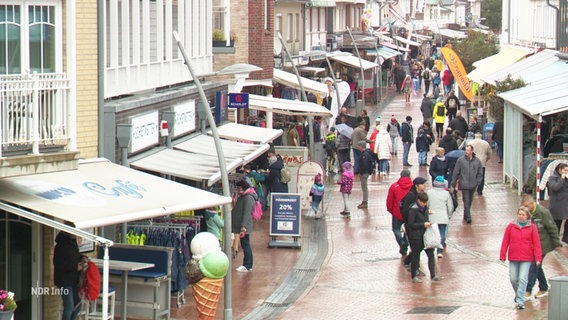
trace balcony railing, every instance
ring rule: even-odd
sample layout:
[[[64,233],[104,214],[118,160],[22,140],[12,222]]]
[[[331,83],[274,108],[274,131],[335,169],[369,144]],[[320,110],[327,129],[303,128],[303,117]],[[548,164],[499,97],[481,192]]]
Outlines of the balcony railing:
[[[35,154],[40,154],[40,147],[65,147],[68,143],[68,120],[69,104],[70,82],[64,74],[33,74],[6,75],[0,77],[0,139],[1,143],[0,154],[10,151],[21,150]]]

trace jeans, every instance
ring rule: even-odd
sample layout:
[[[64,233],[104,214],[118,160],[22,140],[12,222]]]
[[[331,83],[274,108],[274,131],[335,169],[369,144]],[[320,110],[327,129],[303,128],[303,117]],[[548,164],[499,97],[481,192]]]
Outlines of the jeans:
[[[397,154],[397,149],[398,137],[391,137],[392,146],[392,150],[395,155]]]
[[[363,194],[363,202],[368,202],[368,182],[369,174],[367,173],[361,173],[360,176],[361,186]]]
[[[524,305],[525,299],[524,295],[526,290],[528,278],[529,271],[531,263],[530,261],[509,261],[510,273],[510,281],[516,294],[515,301],[517,304]]]
[[[478,194],[482,194],[484,188],[485,180],[485,173],[486,169],[484,166],[482,169],[482,178],[481,183],[477,186],[477,190]]]
[[[397,219],[393,216],[392,219],[392,230],[394,234],[396,240],[399,245],[400,246],[404,246],[402,245],[408,246],[408,242],[404,236],[402,234],[401,229],[404,222]]]
[[[563,242],[567,242],[568,240],[568,228],[565,222],[564,225],[564,230],[563,234],[560,234],[560,238]],[[561,230],[561,228],[562,222],[565,220],[554,220],[556,224],[559,231]]]
[[[321,203],[321,199],[320,201],[316,201],[312,200],[311,208],[313,209],[314,213],[318,214],[317,213],[319,212],[319,208]]]
[[[78,295],[78,288],[75,286],[65,286],[61,288],[61,295],[63,303],[63,311],[62,320],[74,320],[77,318],[78,314],[81,310],[80,303],[80,299]]]
[[[434,249],[424,249],[424,243],[423,239],[409,239],[411,250],[411,278],[414,278],[419,268],[420,264],[420,256],[422,251],[424,250],[428,258],[428,266],[431,278],[436,277],[435,270],[435,266]]]
[[[360,157],[362,152],[359,150],[355,148],[353,148],[353,154],[354,162],[353,169],[355,174],[359,173],[359,163]]]
[[[412,79],[413,89],[414,94],[416,95],[416,94],[420,89],[420,83],[419,79]]]
[[[243,252],[244,257],[243,258],[243,266],[250,270],[253,268],[253,256],[252,249],[250,243],[250,236],[249,234],[245,234],[244,238],[240,238],[240,242]]]
[[[408,156],[411,144],[410,142],[403,142],[403,162],[402,160],[403,165],[409,164],[408,163]]]
[[[355,107],[356,103],[355,105],[355,97],[356,91],[351,91],[349,95],[349,107]]]
[[[420,165],[425,164],[427,164],[427,151],[419,151],[418,154],[418,161]]]
[[[390,161],[386,159],[383,159],[379,160],[379,171],[382,172],[388,172],[388,161]]]
[[[539,290],[543,291],[547,291],[549,288],[546,277],[543,270],[542,266],[542,262],[538,267],[534,261],[531,264],[529,272],[527,285],[526,288],[526,292],[531,292],[537,279],[539,283]],[[542,260],[543,262],[545,257],[546,253],[542,253]]]
[[[471,210],[472,201],[475,190],[476,189],[462,189],[462,194],[464,209],[464,220],[471,221],[471,214],[470,210]]]
[[[431,80],[424,80],[425,89],[425,93],[428,93],[429,92]]]
[[[445,247],[446,249],[446,240],[448,229],[448,225],[446,224],[438,224],[438,228],[440,232],[441,238],[441,243],[444,249]],[[441,254],[443,251],[443,249],[438,248],[437,251],[438,254]]]
[[[350,212],[349,203],[349,194],[347,193],[342,193],[342,197],[344,204],[344,212]]]
[[[451,87],[452,87],[449,83],[448,85],[444,85],[444,93],[445,95],[449,94],[450,90],[451,92]]]

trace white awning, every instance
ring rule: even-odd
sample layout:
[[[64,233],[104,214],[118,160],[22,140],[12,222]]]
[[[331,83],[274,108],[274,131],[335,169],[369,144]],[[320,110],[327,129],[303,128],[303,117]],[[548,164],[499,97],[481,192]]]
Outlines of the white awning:
[[[471,80],[480,84],[484,83],[482,79],[484,76],[502,69],[520,60],[532,52],[532,50],[527,48],[513,47],[506,47],[498,53],[492,56],[477,61],[472,64],[477,68],[466,76]]]
[[[404,38],[399,36],[395,36],[395,38],[396,40],[405,44],[411,45],[414,46],[418,46],[422,45],[418,42]]]
[[[217,127],[219,137],[230,140],[241,141],[241,142],[245,141],[263,144],[271,142],[283,134],[282,129],[272,129],[240,124],[230,122]],[[209,130],[208,133],[210,135],[213,133]]]
[[[383,41],[382,41],[379,43],[383,46],[396,50],[405,52],[409,52],[411,50],[394,44],[389,42]]]
[[[105,159],[93,159],[80,162],[77,170],[28,175],[0,179],[0,200],[38,213],[71,222],[79,229],[111,225],[136,220],[146,219],[191,210],[201,209],[230,203],[231,199],[226,197],[171,181],[112,163]]]
[[[339,55],[335,56],[331,56],[330,59],[334,60],[341,63],[348,65],[355,68],[359,68],[360,69],[362,64],[362,68],[365,70],[373,68],[380,66],[379,65],[373,62],[363,59],[359,59],[358,57],[351,55]]]
[[[165,148],[139,159],[135,160],[130,163],[131,167],[174,176],[187,179],[194,181],[206,181],[208,186],[212,185],[221,179],[220,167],[213,138],[206,135],[200,135],[174,146],[174,150]],[[256,144],[242,143],[221,139],[221,142],[226,163],[226,168],[227,172],[232,172],[241,166],[249,163],[268,150],[269,144],[264,144],[260,145]]]
[[[273,79],[255,79],[257,80],[251,79],[245,79],[244,82],[243,87],[250,86],[258,86],[273,87],[272,80]]]
[[[453,30],[449,29],[439,29],[439,31],[437,33],[450,38],[457,39],[462,39],[467,38],[467,35],[462,31]]]
[[[249,94],[249,109],[272,112],[282,114],[308,116],[320,116],[325,117],[332,116],[331,111],[320,105],[313,103],[294,100],[282,99],[264,96]]]
[[[282,84],[296,89],[300,89],[297,76],[295,74],[283,71],[279,69],[273,69],[274,82],[275,81]],[[328,88],[326,84],[303,77],[301,77],[302,84],[305,91],[327,95],[328,93]]]
[[[380,47],[379,50],[378,54],[385,60],[402,54],[400,52],[393,49],[391,49],[387,47]],[[367,55],[370,56],[375,56],[377,55],[377,51],[375,50],[367,50]]]
[[[306,66],[302,66],[297,68],[299,72],[304,72],[316,74],[322,72],[326,71],[326,69],[325,68],[315,67]]]
[[[564,61],[560,60],[549,66],[538,71],[540,79],[536,79],[524,87],[498,94],[498,96],[509,102],[526,114],[534,116],[540,114],[544,116],[566,111],[568,110],[568,76],[568,64]]]
[[[531,82],[534,77],[538,77],[541,70],[559,61],[558,51],[546,49],[510,65],[500,70],[494,72],[482,77],[481,80],[492,85],[496,85],[496,81],[503,81],[509,74],[514,79],[521,78],[526,82]]]

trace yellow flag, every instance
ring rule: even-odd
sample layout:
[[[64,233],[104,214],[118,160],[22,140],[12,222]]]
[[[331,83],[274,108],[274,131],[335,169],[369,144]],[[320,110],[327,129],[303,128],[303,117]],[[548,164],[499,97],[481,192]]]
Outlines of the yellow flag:
[[[446,47],[442,47],[441,51],[460,89],[466,98],[471,101],[473,97],[472,88],[470,81],[466,76],[467,74],[459,56],[450,48]]]

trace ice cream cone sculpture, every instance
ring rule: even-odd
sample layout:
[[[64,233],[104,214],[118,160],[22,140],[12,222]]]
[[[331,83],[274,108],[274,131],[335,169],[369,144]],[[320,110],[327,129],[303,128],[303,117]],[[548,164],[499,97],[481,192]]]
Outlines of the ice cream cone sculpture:
[[[199,316],[199,320],[215,319],[216,312],[218,304],[219,298],[223,283],[223,278],[217,279],[205,277],[201,280],[192,286],[193,290],[193,295],[196,302],[196,306]]]

